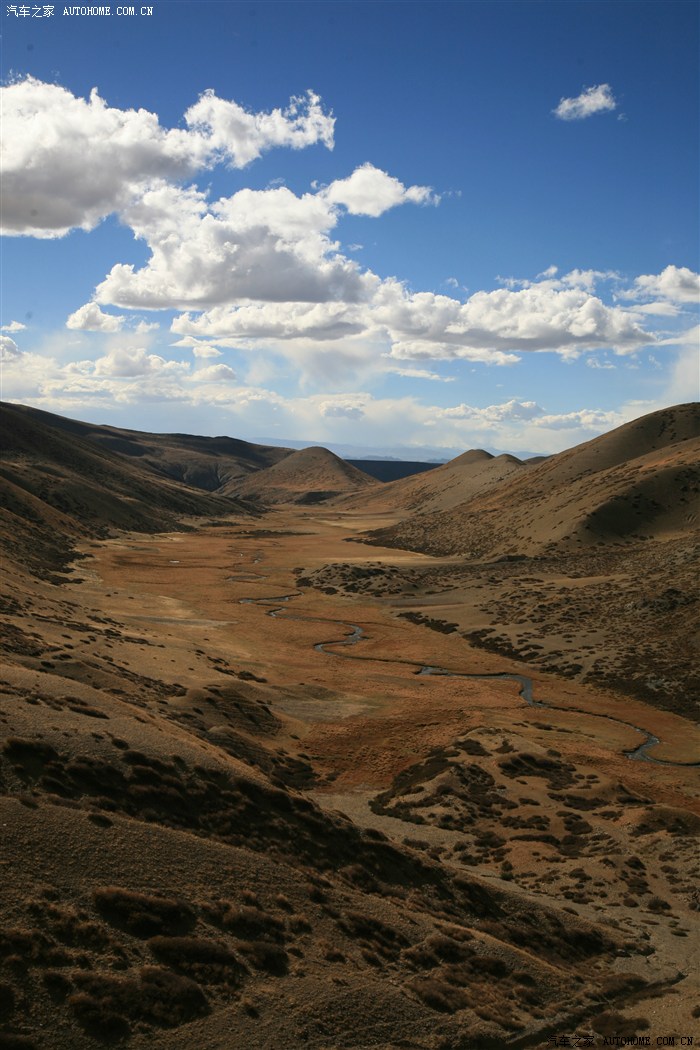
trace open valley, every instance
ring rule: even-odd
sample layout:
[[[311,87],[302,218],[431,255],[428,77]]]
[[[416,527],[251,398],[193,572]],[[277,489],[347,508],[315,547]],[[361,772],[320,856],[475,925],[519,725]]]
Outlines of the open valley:
[[[240,509],[181,517],[179,527],[72,535],[73,552],[40,572],[27,572],[31,551],[20,525],[6,535],[17,555],[4,561],[0,784],[3,914],[0,932],[0,1006],[6,1014],[0,1047],[57,1050],[118,1044],[136,1048],[412,1047],[427,1050],[549,1046],[562,1035],[602,1046],[614,1036],[689,1036],[698,1025],[698,865],[700,732],[693,716],[693,536],[689,530],[580,549],[560,544],[517,556],[428,553],[380,543],[406,516],[379,487],[363,510],[345,493],[317,503],[273,501],[264,512]],[[640,654],[638,678],[626,672],[630,652]],[[43,524],[35,533],[47,546],[55,542]],[[679,625],[660,638],[659,618]],[[16,460],[28,487],[27,455]]]

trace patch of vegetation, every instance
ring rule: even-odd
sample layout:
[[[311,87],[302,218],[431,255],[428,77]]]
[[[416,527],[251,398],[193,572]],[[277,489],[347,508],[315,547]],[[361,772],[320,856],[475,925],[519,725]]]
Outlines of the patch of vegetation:
[[[77,973],[73,978],[77,991],[68,997],[68,1004],[85,1031],[103,1041],[114,1041],[128,1036],[132,1022],[141,1021],[163,1027],[175,1027],[207,1012],[209,1008],[205,993],[193,980],[159,967],[145,965],[135,977],[116,977],[109,974]]]
[[[201,937],[174,937],[158,936],[148,940],[148,946],[158,960],[179,972],[209,984],[220,984],[229,987],[239,986],[247,972],[247,968],[238,955],[227,945],[223,942]]]
[[[108,922],[122,930],[137,937],[146,938],[165,934],[174,935],[186,933],[194,926],[195,916],[191,908],[183,901],[171,897],[151,895],[118,887],[111,886],[96,888],[93,892],[93,899],[99,912]]]

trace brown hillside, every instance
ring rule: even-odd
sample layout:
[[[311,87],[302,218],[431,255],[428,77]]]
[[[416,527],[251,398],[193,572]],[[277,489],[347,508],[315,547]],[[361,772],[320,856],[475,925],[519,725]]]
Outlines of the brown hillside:
[[[700,494],[700,405],[684,405],[651,414],[522,471],[444,512],[418,514],[395,526],[371,534],[376,541],[435,554],[466,554],[480,557],[538,553],[552,544],[576,545],[656,537],[696,528]]]
[[[81,439],[106,451],[118,454],[137,464],[143,470],[211,492],[218,490],[229,481],[270,466],[291,453],[288,449],[260,445],[228,437],[208,437],[180,434],[153,434],[82,422],[19,405],[8,406],[14,412],[43,425]]]
[[[233,481],[222,489],[223,493],[261,501],[266,504],[295,503],[315,503],[344,494],[382,487],[376,480],[322,447],[311,447],[294,452],[267,469],[260,471],[241,482]]]
[[[478,494],[486,491],[525,468],[526,464],[512,456],[502,455],[495,457],[483,450],[471,450],[425,474],[414,476],[391,483],[372,495],[366,502],[367,508],[379,510],[384,507],[399,510],[416,510],[422,512],[447,510]]]
[[[150,532],[178,528],[178,519],[184,516],[229,514],[236,511],[250,513],[242,504],[188,488],[168,479],[156,477],[136,461],[128,460],[79,436],[61,417],[29,412],[20,406],[0,404],[0,490],[2,494],[0,525],[4,554],[40,573],[62,566],[76,538],[105,535],[114,528]]]

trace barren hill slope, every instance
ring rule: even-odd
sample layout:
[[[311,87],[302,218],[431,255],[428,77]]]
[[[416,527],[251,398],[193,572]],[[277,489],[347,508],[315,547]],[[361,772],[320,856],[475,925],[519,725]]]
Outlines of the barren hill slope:
[[[291,453],[288,449],[256,444],[225,436],[211,437],[181,434],[154,434],[77,421],[21,405],[7,406],[15,413],[53,429],[82,439],[104,450],[115,453],[137,463],[142,470],[149,470],[162,477],[169,478],[208,491],[215,491],[231,480],[268,467]]]
[[[470,450],[450,461],[427,472],[394,481],[373,492],[350,496],[343,503],[344,508],[361,507],[371,510],[391,509],[424,512],[448,510],[470,498],[489,489],[526,468],[527,464],[510,455],[503,454],[496,457],[483,450]]]
[[[517,473],[493,487],[444,512],[418,514],[393,527],[372,533],[373,541],[436,554],[467,554],[475,557],[537,554],[552,544],[577,546],[661,536],[697,528],[700,509],[700,405],[688,404],[658,411]]]
[[[242,504],[198,491],[165,478],[158,478],[138,463],[84,439],[67,421],[49,414],[29,412],[20,406],[1,404],[0,409],[0,530],[5,558],[9,556],[41,573],[60,566],[67,556],[73,541],[78,537],[103,535],[113,528],[150,532],[176,528],[179,517],[193,515],[220,515],[235,512],[251,513]]]
[[[222,488],[223,493],[261,501],[266,504],[289,503],[315,503],[346,493],[365,492],[382,485],[375,480],[323,447],[311,447],[294,452],[267,469],[259,471],[241,482],[233,481]]]

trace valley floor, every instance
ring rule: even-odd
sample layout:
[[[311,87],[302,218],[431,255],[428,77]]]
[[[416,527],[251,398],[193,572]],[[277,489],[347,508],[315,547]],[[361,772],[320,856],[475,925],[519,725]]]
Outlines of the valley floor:
[[[216,912],[216,872],[229,884],[237,863],[223,831],[177,850],[175,832],[132,819],[137,812],[84,803],[74,784],[88,782],[86,753],[94,757],[93,778],[121,752],[135,769],[149,766],[143,755],[161,754],[163,775],[177,792],[180,780],[226,756],[229,771],[303,794],[334,821],[342,813],[375,842],[385,841],[506,895],[523,912],[552,908],[561,922],[590,923],[609,932],[617,946],[605,963],[608,993],[584,996],[602,974],[600,960],[577,971],[578,1009],[521,1004],[509,1037],[459,1035],[459,1012],[476,1004],[433,1002],[435,1025],[425,1020],[426,986],[408,983],[409,994],[363,1042],[352,1043],[353,1013],[373,982],[371,968],[326,930],[318,971],[339,1012],[329,1031],[314,1034],[319,979],[309,959],[287,959],[281,993],[271,964],[251,999],[220,1008],[216,1029],[193,1013],[182,1027],[153,1035],[148,1016],[130,1027],[131,1047],[413,1046],[419,1047],[548,1046],[558,1037],[590,1038],[598,1046],[610,1035],[700,1037],[697,834],[700,829],[699,732],[681,704],[654,706],[611,686],[606,646],[612,622],[577,633],[576,602],[584,585],[611,591],[603,562],[576,578],[555,568],[501,564],[475,570],[445,559],[347,542],[381,522],[336,510],[289,508],[253,520],[209,523],[185,533],[123,536],[89,544],[60,588],[10,572],[0,715],[5,745],[2,769],[2,881],[13,930],[55,931],[71,919],[71,965],[80,967],[78,925],[93,922],[95,943],[111,936],[84,904],[96,886],[157,887],[159,866],[188,900],[211,894],[202,916]],[[12,1020],[2,1047],[56,1048],[99,1045],[94,1025],[65,1018],[48,1034],[54,1016],[18,963],[0,972],[0,1006],[10,1004]],[[262,854],[240,860],[250,897],[271,898],[280,874]],[[118,938],[102,945],[118,973],[134,960]],[[276,922],[300,910],[290,874]],[[400,966],[388,933],[375,967]],[[103,996],[76,977],[69,1002],[80,1021],[74,996]],[[477,925],[481,938],[503,936],[502,920]],[[61,965],[54,960],[53,999],[61,1001]],[[5,959],[23,949],[5,933]],[[522,696],[523,676],[530,678],[535,705]],[[57,756],[80,745],[62,770]],[[90,798],[115,797],[107,784]],[[407,988],[399,968],[389,982]],[[373,896],[370,884],[351,892]],[[115,1021],[115,1040],[128,1037]]]

